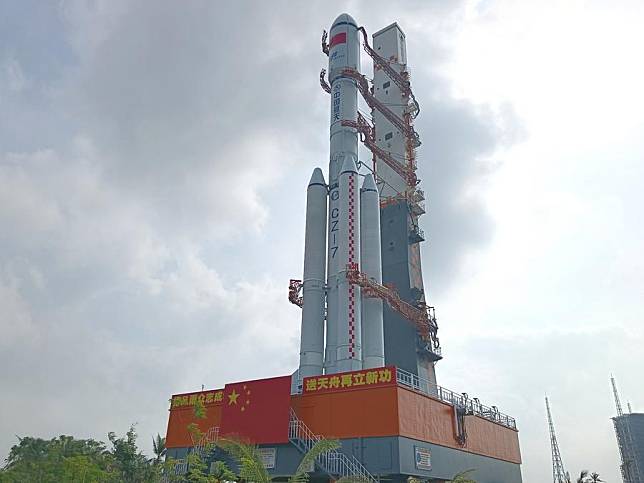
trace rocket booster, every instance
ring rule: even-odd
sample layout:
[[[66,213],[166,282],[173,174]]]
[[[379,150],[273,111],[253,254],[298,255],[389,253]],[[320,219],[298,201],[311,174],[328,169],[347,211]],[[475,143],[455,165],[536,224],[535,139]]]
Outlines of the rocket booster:
[[[303,283],[303,294],[300,361],[300,376],[304,377],[321,374],[323,367],[324,337],[325,285],[325,264],[327,201],[327,189],[321,169],[317,167],[313,173],[307,189],[306,223],[305,230],[305,249]]]
[[[380,225],[380,210],[379,195],[373,175],[368,174],[365,178],[360,194],[360,224],[361,272],[377,283],[382,284],[381,230]],[[384,350],[383,301],[378,298],[362,297],[362,338],[363,368],[368,369],[385,366]]]

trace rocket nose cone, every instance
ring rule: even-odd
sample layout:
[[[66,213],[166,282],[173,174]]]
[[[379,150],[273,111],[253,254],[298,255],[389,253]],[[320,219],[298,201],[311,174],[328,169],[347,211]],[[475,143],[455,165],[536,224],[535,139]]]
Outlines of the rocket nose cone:
[[[312,174],[309,184],[309,186],[314,185],[321,185],[326,186],[326,185],[322,171],[319,167],[315,168]]]
[[[336,18],[332,25],[332,28],[339,24],[349,24],[355,26],[357,29],[357,25],[356,22],[349,14],[345,13],[343,13]]]
[[[365,191],[372,191],[377,192],[377,187],[374,178],[372,174],[367,174],[369,175],[366,175],[362,186],[362,190]]]
[[[348,172],[353,173],[357,173],[358,171],[356,165],[356,164],[351,156],[346,156],[341,168],[340,175],[341,175]]]

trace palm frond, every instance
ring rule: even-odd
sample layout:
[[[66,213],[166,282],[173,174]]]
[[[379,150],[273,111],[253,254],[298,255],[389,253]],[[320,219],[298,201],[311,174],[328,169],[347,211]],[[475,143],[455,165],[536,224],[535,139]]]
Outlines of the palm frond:
[[[239,464],[239,475],[240,479],[257,483],[268,483],[271,479],[261,459],[257,446],[245,443],[239,440],[228,438],[219,438],[215,444],[223,450],[230,454]]]
[[[165,438],[157,434],[156,438],[153,438],[153,452],[155,455],[154,461],[158,463],[166,453],[167,451],[165,444]]]
[[[232,481],[236,481],[237,477],[227,465],[224,461],[217,460],[212,463],[212,467],[210,472],[211,476],[215,478],[217,482]]]
[[[313,445],[311,449],[304,455],[300,463],[293,476],[289,479],[289,483],[304,483],[308,481],[309,475],[307,471],[320,455],[339,448],[340,444],[338,440],[331,440],[321,439]]]
[[[455,483],[475,483],[475,480],[474,480],[470,478],[470,474],[474,472],[476,470],[474,469],[469,469],[460,472],[455,475],[454,476],[451,481]]]

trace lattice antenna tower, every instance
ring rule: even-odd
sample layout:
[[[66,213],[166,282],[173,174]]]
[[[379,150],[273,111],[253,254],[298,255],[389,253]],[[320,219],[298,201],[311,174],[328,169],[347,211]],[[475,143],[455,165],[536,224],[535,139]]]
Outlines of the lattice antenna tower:
[[[553,473],[553,483],[569,483],[569,477],[564,468],[557,440],[554,426],[551,414],[548,397],[545,397],[546,406],[551,446]]]
[[[619,395],[614,377],[611,374],[611,383],[617,411],[617,416],[619,417],[623,416],[623,412]]]
[[[630,429],[630,423],[624,416],[615,380],[611,374],[611,383],[616,406],[617,416],[612,418],[617,439],[621,463],[620,467],[622,478],[624,483],[643,483],[641,475],[639,471],[637,459],[634,452],[634,445]]]

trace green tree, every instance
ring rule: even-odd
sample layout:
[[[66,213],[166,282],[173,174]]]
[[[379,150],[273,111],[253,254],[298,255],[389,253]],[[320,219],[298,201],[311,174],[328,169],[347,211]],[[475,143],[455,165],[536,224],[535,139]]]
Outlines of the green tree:
[[[268,483],[272,481],[270,476],[263,463],[257,446],[230,438],[221,438],[215,444],[222,449],[231,455],[239,465],[239,476],[242,480],[251,481],[258,483]],[[329,451],[335,450],[340,446],[339,441],[322,439],[314,444],[312,448],[304,455],[293,476],[289,479],[289,483],[306,483],[309,478],[308,470],[319,456]]]
[[[157,434],[156,438],[153,438],[153,452],[155,456],[152,461],[155,465],[159,465],[163,461],[163,457],[165,456],[167,451],[165,442],[165,438]]]
[[[591,473],[587,470],[582,470],[579,477],[574,481],[577,483],[597,483],[605,481],[601,479],[599,474],[595,472]],[[571,483],[572,481],[570,476],[567,472],[566,477],[567,483]]]
[[[111,459],[107,453],[104,444],[91,439],[85,440],[64,435],[50,440],[30,437],[19,438],[19,443],[11,448],[4,467],[0,472],[0,482],[38,482],[42,483],[68,481],[97,481],[108,481]]]
[[[214,442],[208,442],[203,445],[204,454],[210,454],[215,447],[222,449],[234,459],[239,468],[239,476],[232,473],[223,462],[216,462],[218,470],[209,475],[207,466],[198,453],[190,453],[187,458],[188,470],[187,480],[202,483],[217,483],[239,479],[256,483],[268,483],[273,480],[264,466],[257,446],[234,438],[220,438]],[[337,449],[340,445],[339,441],[322,439],[316,442],[313,446],[303,457],[293,476],[289,479],[289,483],[306,483],[309,478],[308,470],[319,456],[329,451]],[[202,441],[204,435],[197,424],[193,422],[186,426],[194,442]],[[193,407],[195,419],[205,419],[207,410],[201,400],[196,400]],[[172,461],[165,465],[167,474],[171,476],[174,472],[174,464]],[[351,477],[339,479],[337,483],[346,483],[357,480]]]
[[[61,481],[65,483],[96,483],[112,481],[116,481],[110,473],[102,469],[88,456],[72,456],[64,459],[62,463],[63,467],[63,477]]]
[[[140,451],[136,445],[137,435],[133,424],[124,437],[120,438],[113,432],[108,433],[108,438],[112,445],[110,453],[113,459],[115,472],[123,483],[145,483],[156,480],[160,471],[151,466],[144,454]]]
[[[6,460],[5,469],[9,470],[29,466],[36,466],[45,463],[51,456],[51,449],[56,439],[49,441],[38,438],[26,437],[22,438],[18,437],[19,444],[12,447]]]
[[[225,462],[221,461],[216,461],[212,463],[210,471],[210,475],[214,483],[222,483],[228,481],[237,481],[237,475],[229,468]]]
[[[187,475],[187,479],[189,482],[202,483],[210,483],[215,481],[213,477],[208,474],[208,468],[206,462],[203,461],[201,457],[198,453],[191,453],[187,456],[188,466],[189,470]]]
[[[580,472],[580,476],[576,479],[576,483],[586,483],[588,479],[588,470],[583,470]]]
[[[339,440],[331,440],[321,439],[315,443],[312,447],[303,457],[294,475],[289,479],[289,483],[306,483],[309,479],[308,469],[312,467],[319,456],[330,451],[338,449],[340,446]],[[347,479],[354,480],[353,478],[349,478]]]
[[[107,449],[105,443],[91,439],[76,439],[71,436],[64,435],[48,440],[30,437],[18,438],[19,442],[12,447],[3,467],[0,471],[0,482],[5,483],[65,483],[69,482],[94,483],[112,482],[127,483],[149,483],[158,481],[161,473],[162,466],[160,462],[165,450],[165,440],[158,435],[154,443],[156,458],[149,460],[136,446],[137,436],[133,426],[122,439],[112,432],[107,435],[112,447]]]

